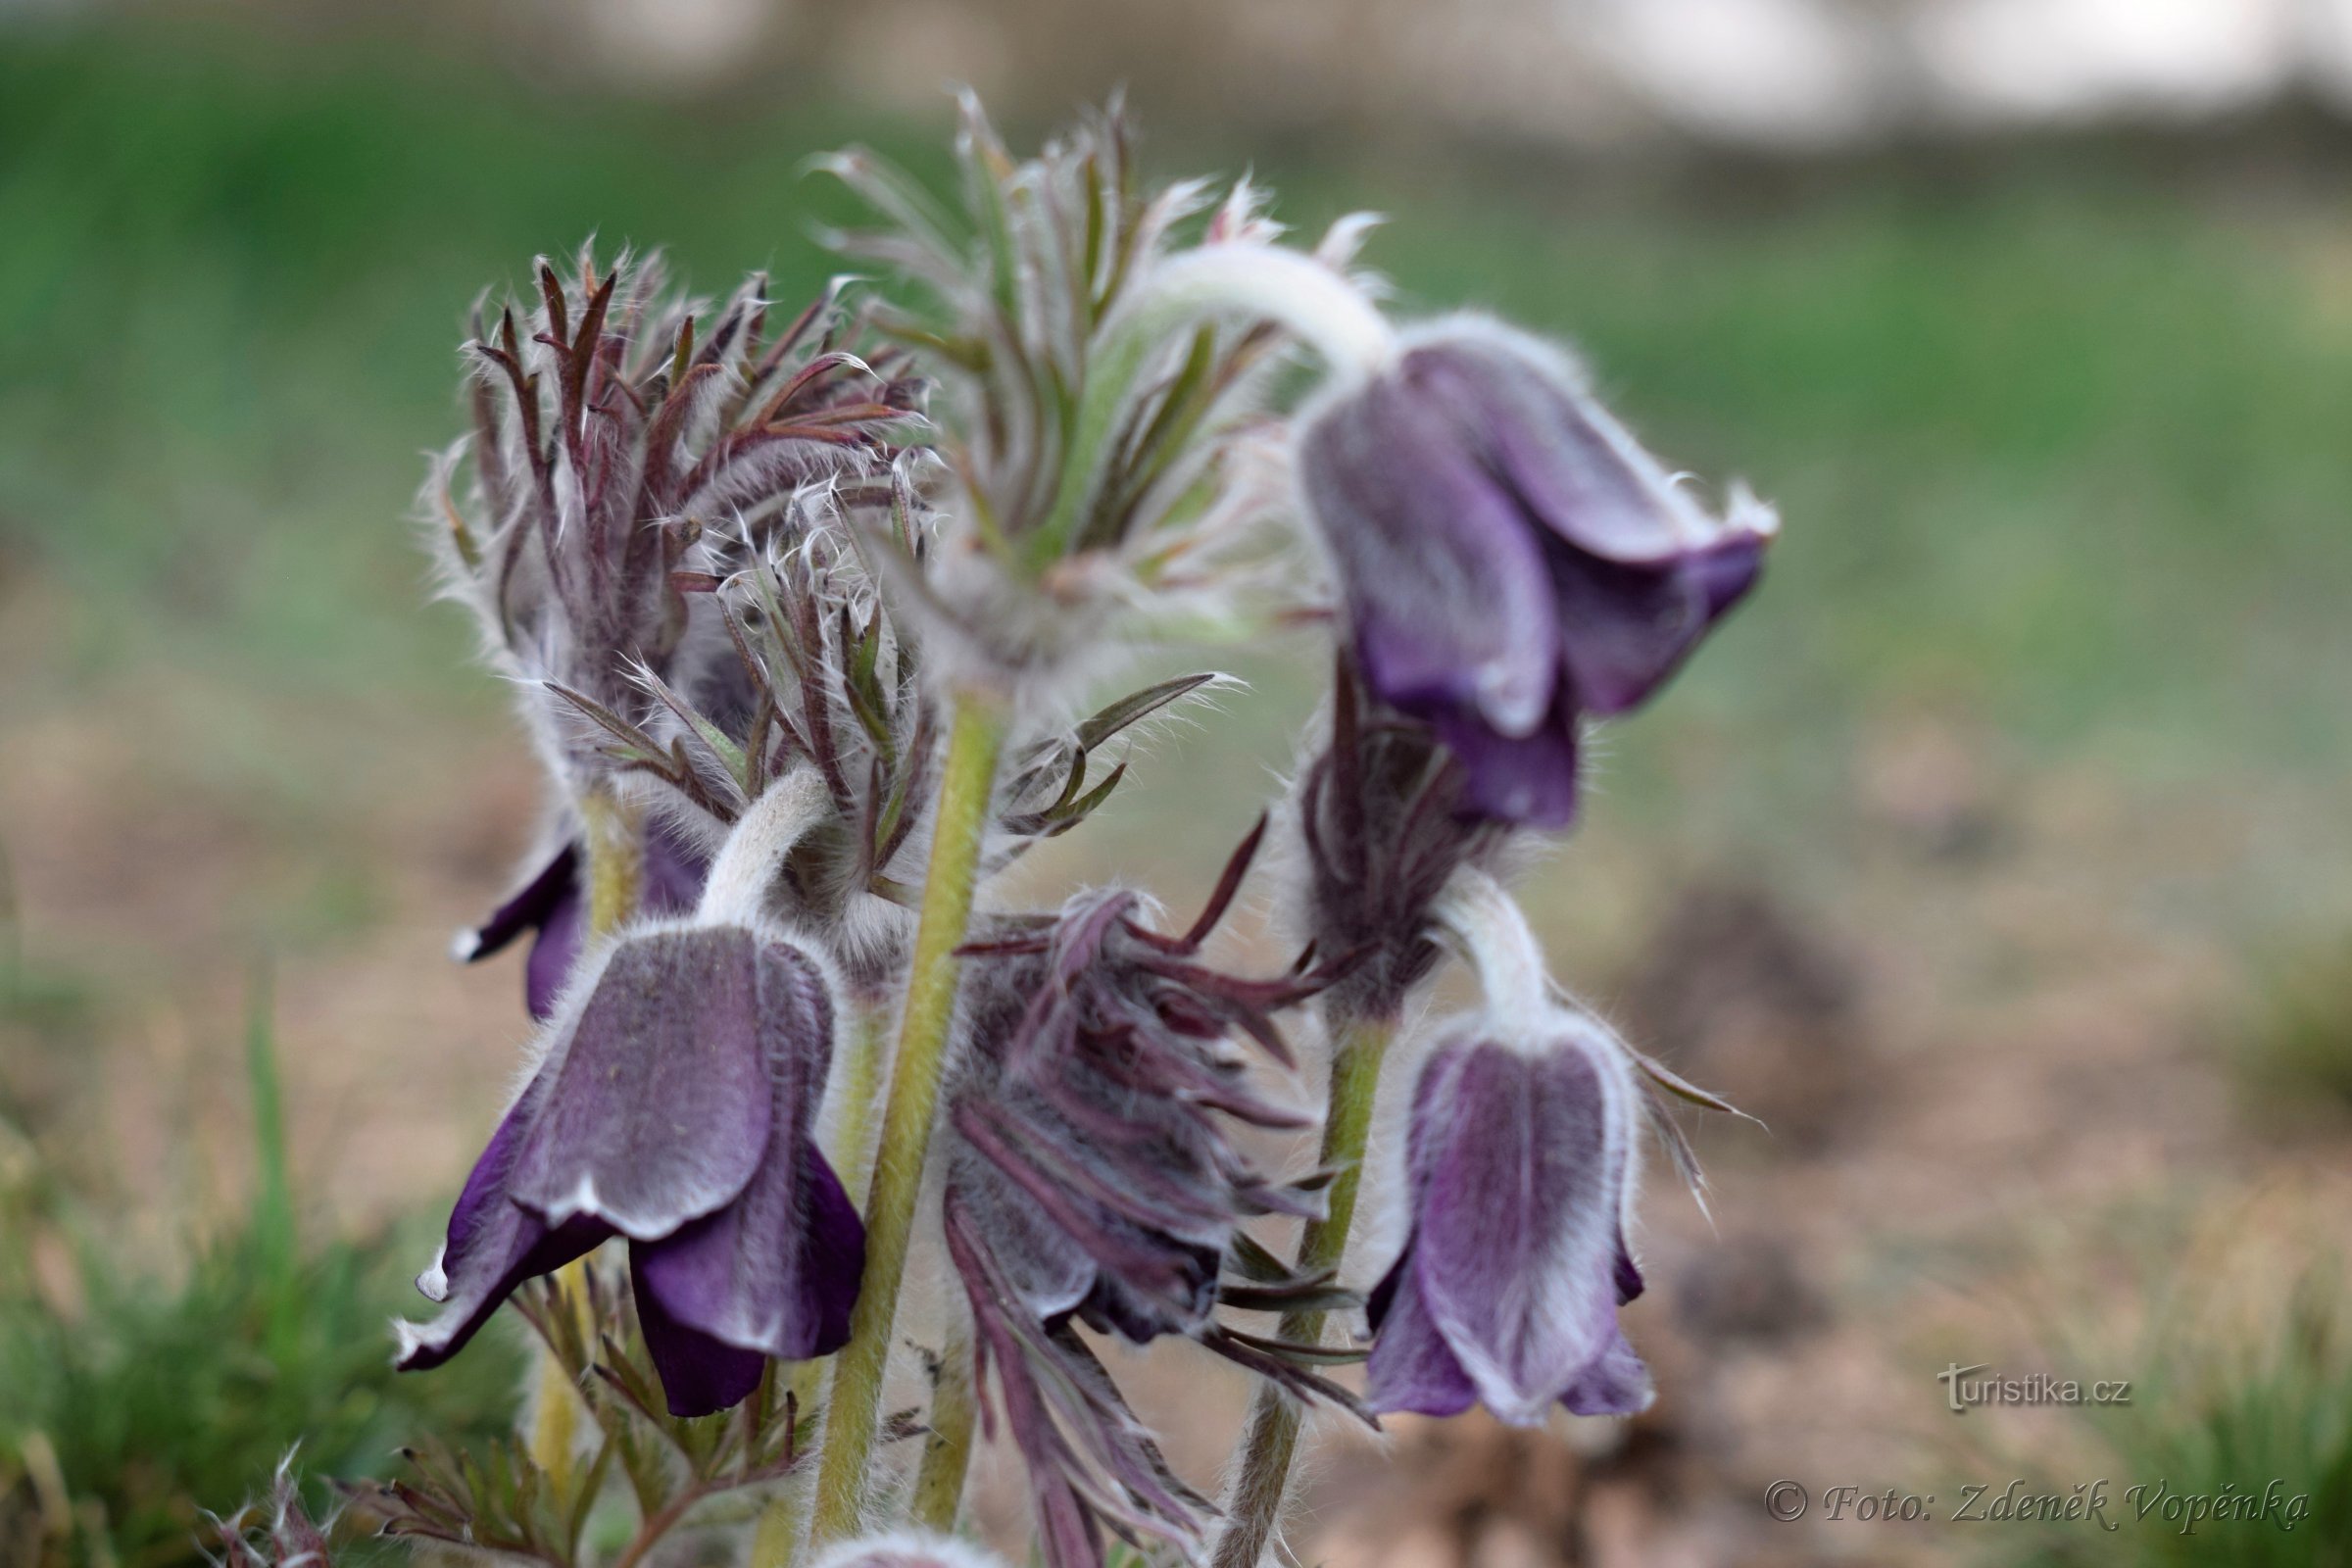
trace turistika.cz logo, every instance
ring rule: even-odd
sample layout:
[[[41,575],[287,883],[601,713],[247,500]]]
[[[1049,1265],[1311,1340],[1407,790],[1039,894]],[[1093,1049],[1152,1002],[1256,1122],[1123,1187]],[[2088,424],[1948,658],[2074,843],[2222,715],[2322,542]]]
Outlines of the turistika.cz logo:
[[[2131,1380],[2101,1380],[2086,1382],[2038,1372],[2009,1378],[1990,1371],[1989,1362],[1964,1366],[1954,1363],[1936,1375],[1945,1389],[1948,1409],[1963,1414],[1970,1408],[1990,1405],[2127,1405],[2132,1403]]]

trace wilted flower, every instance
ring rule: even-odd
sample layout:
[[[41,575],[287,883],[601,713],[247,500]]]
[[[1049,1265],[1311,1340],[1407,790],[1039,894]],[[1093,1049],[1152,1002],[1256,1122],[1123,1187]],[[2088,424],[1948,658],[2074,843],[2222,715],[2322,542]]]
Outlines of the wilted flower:
[[[417,1286],[444,1308],[430,1324],[399,1324],[403,1369],[430,1368],[452,1356],[523,1280],[558,1268],[615,1235],[628,1238],[639,1319],[673,1414],[701,1414],[737,1403],[758,1385],[766,1358],[808,1359],[843,1345],[863,1260],[863,1227],[808,1132],[832,1054],[834,1010],[822,970],[784,937],[740,923],[643,926],[598,956],[554,1023],[545,1058],[494,1134],[454,1208],[443,1252]]]
[[[463,961],[473,963],[505,950],[526,929],[535,933],[525,965],[525,998],[532,1018],[544,1022],[548,1017],[584,946],[588,922],[587,894],[580,871],[585,850],[577,838],[568,838],[520,889],[497,906],[480,926],[460,933],[455,954]],[[656,820],[646,834],[638,906],[642,913],[657,916],[682,914],[694,908],[709,873],[709,858],[663,820]]]
[[[945,1198],[948,1244],[971,1303],[980,1367],[997,1366],[1006,1420],[1029,1464],[1046,1559],[1056,1568],[1100,1562],[1099,1526],[1186,1540],[1203,1501],[1177,1483],[1073,1327],[1073,1318],[1135,1343],[1182,1333],[1300,1392],[1337,1393],[1282,1357],[1285,1348],[1218,1325],[1211,1314],[1221,1298],[1261,1308],[1285,1304],[1281,1286],[1221,1286],[1220,1275],[1242,1219],[1270,1212],[1304,1214],[1320,1206],[1305,1185],[1277,1183],[1250,1167],[1219,1123],[1223,1116],[1266,1128],[1302,1126],[1304,1120],[1250,1094],[1234,1037],[1247,1035],[1287,1060],[1268,1014],[1313,992],[1319,979],[1245,980],[1205,967],[1196,954],[1238,887],[1258,834],[1237,854],[1204,916],[1181,939],[1152,931],[1134,893],[1098,893],[1076,900],[1061,915],[977,949],[985,958],[967,991],[969,1046],[949,1108],[953,1137]]]
[[[1486,816],[1555,827],[1574,814],[1579,719],[1632,710],[1663,683],[1710,625],[1750,588],[1777,521],[1771,510],[1738,487],[1725,518],[1710,518],[1592,394],[1580,369],[1554,348],[1495,323],[1456,318],[1405,335],[1390,361],[1342,388],[1311,414],[1300,436],[1304,497],[1342,576],[1357,662],[1374,696],[1432,723],[1468,767],[1467,806]]]
[[[1644,1109],[1630,1054],[1595,1021],[1549,1002],[1537,967],[1496,959],[1492,950],[1477,955],[1490,998],[1485,1012],[1446,1040],[1423,1066],[1413,1093],[1406,1151],[1405,1207],[1410,1229],[1401,1254],[1368,1299],[1375,1335],[1368,1369],[1370,1407],[1449,1416],[1480,1402],[1508,1423],[1539,1424],[1555,1401],[1580,1414],[1623,1414],[1645,1408],[1652,1395],[1646,1369],[1618,1329],[1617,1309],[1640,1294],[1643,1283],[1624,1241]],[[1500,947],[1526,937],[1513,906]]]

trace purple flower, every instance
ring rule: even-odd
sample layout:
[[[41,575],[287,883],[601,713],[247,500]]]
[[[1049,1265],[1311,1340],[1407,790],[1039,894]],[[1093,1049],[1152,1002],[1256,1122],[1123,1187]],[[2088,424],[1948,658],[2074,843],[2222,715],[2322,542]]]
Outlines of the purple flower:
[[[1314,412],[1300,439],[1304,496],[1341,574],[1358,663],[1374,696],[1432,724],[1468,768],[1467,808],[1489,817],[1548,827],[1566,824],[1575,808],[1578,727],[1583,714],[1615,715],[1641,704],[1668,678],[1709,626],[1751,587],[1776,521],[1769,509],[1736,489],[1728,518],[1711,519],[1591,394],[1580,369],[1551,347],[1494,323],[1457,318],[1410,337],[1394,360]]]
[[[534,1020],[547,1021],[581,951],[587,923],[587,898],[580,874],[583,851],[577,838],[565,841],[531,879],[496,908],[482,925],[460,935],[456,952],[463,962],[474,962],[505,950],[526,929],[536,932],[525,965],[525,1002]],[[651,915],[681,915],[694,909],[710,870],[709,858],[662,820],[655,819],[646,836],[640,912]]]
[[[845,1343],[863,1259],[863,1226],[808,1133],[830,1061],[835,1020],[826,982],[814,961],[790,943],[737,924],[652,927],[623,939],[599,959],[554,1024],[546,1056],[490,1140],[454,1208],[442,1253],[417,1286],[443,1308],[429,1324],[399,1324],[402,1369],[429,1368],[455,1355],[513,1290],[618,1236],[628,1238],[639,1321],[674,1415],[702,1414],[737,1403],[757,1386],[767,1358],[797,1360],[830,1352]]]
[[[1640,1117],[1638,1091],[1619,1047],[1588,1021],[1553,1010],[1539,1039],[1500,1042],[1474,1031],[1441,1046],[1420,1074],[1410,1116],[1406,1176],[1410,1234],[1399,1258],[1369,1298],[1375,1338],[1367,1368],[1371,1408],[1451,1416],[1478,1402],[1513,1424],[1540,1424],[1555,1401],[1580,1414],[1625,1414],[1643,1409],[1652,1396],[1647,1370],[1617,1328],[1617,1309],[1640,1294],[1643,1284],[1623,1240]]]

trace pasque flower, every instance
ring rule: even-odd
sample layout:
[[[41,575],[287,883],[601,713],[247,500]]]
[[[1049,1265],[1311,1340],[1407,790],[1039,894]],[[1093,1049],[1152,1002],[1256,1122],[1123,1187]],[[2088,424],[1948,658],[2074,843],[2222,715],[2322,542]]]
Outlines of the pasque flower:
[[[1367,1368],[1371,1408],[1450,1416],[1480,1402],[1507,1423],[1539,1424],[1556,1401],[1579,1414],[1625,1414],[1646,1407],[1652,1395],[1647,1371],[1618,1328],[1617,1311],[1643,1288],[1624,1238],[1644,1106],[1628,1053],[1601,1025],[1549,1000],[1516,910],[1485,878],[1469,874],[1484,895],[1451,903],[1456,928],[1466,925],[1490,995],[1486,1010],[1446,1035],[1423,1067],[1413,1092],[1406,1152],[1405,1203],[1410,1230],[1401,1254],[1368,1299],[1375,1338]]]
[[[702,1414],[736,1403],[758,1386],[766,1358],[808,1359],[843,1345],[863,1260],[863,1227],[809,1133],[834,1048],[834,1007],[825,972],[808,951],[759,917],[759,890],[789,834],[779,825],[809,815],[817,789],[805,770],[771,788],[729,839],[693,921],[642,924],[589,956],[552,1024],[544,1057],[478,1160],[452,1213],[443,1252],[417,1283],[443,1309],[429,1324],[399,1324],[403,1369],[431,1368],[458,1351],[513,1290],[617,1236],[628,1238],[637,1313],[673,1414]]]
[[[1344,382],[1307,416],[1299,440],[1303,496],[1341,575],[1357,662],[1374,696],[1434,725],[1468,767],[1467,808],[1488,816],[1534,825],[1562,826],[1574,812],[1579,720],[1634,709],[1665,681],[1711,624],[1751,587],[1776,522],[1771,510],[1737,488],[1726,517],[1712,518],[1593,397],[1578,368],[1556,349],[1496,323],[1457,317],[1402,335],[1385,363]]]

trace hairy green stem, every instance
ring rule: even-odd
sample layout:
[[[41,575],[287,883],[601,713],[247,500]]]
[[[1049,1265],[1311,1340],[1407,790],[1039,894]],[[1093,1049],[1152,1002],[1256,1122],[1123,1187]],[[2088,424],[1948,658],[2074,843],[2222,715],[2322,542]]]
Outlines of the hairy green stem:
[[[642,807],[621,797],[600,780],[581,789],[574,805],[580,817],[587,868],[588,941],[593,944],[616,931],[636,910],[644,875],[644,819]],[[529,1445],[531,1457],[561,1496],[568,1497],[576,1437],[582,1412],[577,1392],[559,1360],[543,1349],[537,1375],[538,1383]],[[560,1310],[584,1311],[586,1298],[583,1282],[590,1259],[582,1258],[558,1271],[554,1283]]]
[[[961,968],[956,953],[965,938],[979,855],[988,823],[1004,728],[1004,710],[995,694],[966,690],[956,698],[881,1141],[867,1207],[867,1253],[849,1342],[838,1356],[822,1437],[812,1538],[820,1544],[846,1539],[860,1528],[898,1301],[909,1250]]]
[[[1296,1262],[1298,1273],[1337,1272],[1344,1259],[1356,1208],[1383,1060],[1396,1026],[1395,1017],[1356,1017],[1331,1020],[1336,1040],[1321,1152],[1322,1164],[1336,1172],[1328,1193],[1327,1215],[1304,1226]],[[1212,1568],[1255,1568],[1281,1519],[1303,1417],[1299,1403],[1268,1381],[1260,1381],[1233,1467],[1234,1480],[1224,1522],[1212,1553]],[[1321,1311],[1299,1311],[1284,1315],[1279,1333],[1282,1340],[1319,1345],[1328,1315]]]
[[[831,1137],[825,1152],[850,1196],[862,1206],[876,1152],[873,1111],[881,1093],[891,1054],[890,1011],[886,1004],[858,1008],[851,1049],[853,1054],[842,1087],[843,1099],[838,1113],[828,1118]]]
[[[970,1325],[959,1316],[942,1348],[934,1382],[925,1449],[915,1485],[912,1511],[913,1522],[922,1528],[942,1534],[953,1533],[956,1522],[972,1449],[977,1408]]]

